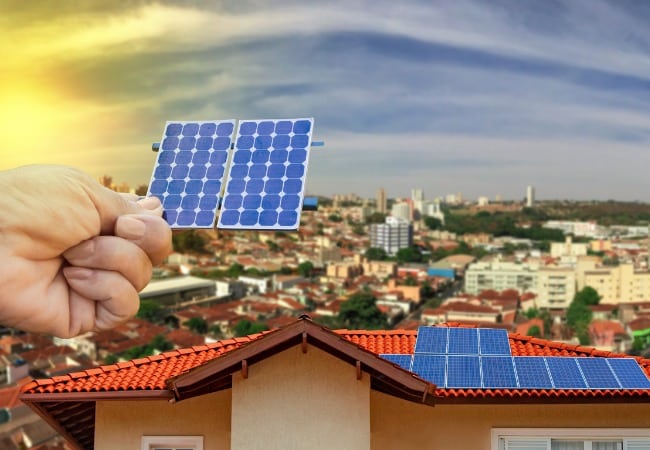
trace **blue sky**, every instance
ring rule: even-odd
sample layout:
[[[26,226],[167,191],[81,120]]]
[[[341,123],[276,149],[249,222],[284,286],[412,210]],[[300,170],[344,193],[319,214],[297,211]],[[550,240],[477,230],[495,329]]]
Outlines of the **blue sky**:
[[[54,114],[46,153],[23,150],[10,158],[4,149],[0,167],[31,162],[51,162],[77,165],[96,175],[107,173],[133,184],[148,182],[155,155],[147,148],[159,139],[166,120],[315,117],[315,139],[326,141],[326,147],[313,149],[307,185],[310,194],[354,193],[372,197],[382,185],[390,196],[407,196],[413,187],[423,188],[427,199],[461,191],[467,199],[482,195],[521,199],[528,184],[534,185],[540,198],[650,200],[650,2],[586,0],[560,1],[346,1],[128,2],[68,2],[62,8],[11,1],[0,12],[0,26],[11,31],[0,50],[9,55],[9,68],[0,84],[10,88],[16,79],[34,80],[39,89],[48,86],[48,114]]]

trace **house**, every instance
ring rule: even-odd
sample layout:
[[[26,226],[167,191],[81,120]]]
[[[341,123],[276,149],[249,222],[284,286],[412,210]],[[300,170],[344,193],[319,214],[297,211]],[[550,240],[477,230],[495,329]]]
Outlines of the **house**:
[[[326,329],[303,317],[278,330],[162,354],[49,379],[35,380],[25,386],[20,397],[80,449],[151,449],[162,448],[207,449],[431,449],[488,450],[511,449],[553,449],[565,442],[590,444],[582,448],[650,449],[650,360],[508,333],[501,329],[481,329],[466,327],[423,327],[418,330],[358,331]],[[421,365],[431,358],[444,364]],[[413,357],[412,369],[401,368]],[[517,377],[500,376],[514,371],[517,366]],[[627,372],[614,371],[609,367],[625,367]],[[544,375],[550,384],[541,388]],[[451,353],[479,351],[473,355]],[[477,379],[478,362],[483,370]],[[475,343],[465,338],[476,335]],[[594,445],[609,442],[609,447]],[[434,354],[417,353],[423,349]],[[436,355],[435,347],[444,349]]]

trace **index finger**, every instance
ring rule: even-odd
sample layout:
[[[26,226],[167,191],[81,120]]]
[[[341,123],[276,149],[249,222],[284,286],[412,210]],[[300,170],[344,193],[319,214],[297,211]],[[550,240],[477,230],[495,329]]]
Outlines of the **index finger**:
[[[130,214],[121,216],[117,218],[114,234],[119,237],[129,240],[139,246],[149,257],[153,265],[160,264],[172,251],[172,233],[169,226],[161,216],[146,214]]]

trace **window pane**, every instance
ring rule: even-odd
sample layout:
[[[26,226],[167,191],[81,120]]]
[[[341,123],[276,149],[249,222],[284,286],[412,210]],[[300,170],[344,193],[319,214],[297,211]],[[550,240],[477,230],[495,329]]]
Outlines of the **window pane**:
[[[623,445],[622,441],[593,441],[592,444],[592,450],[623,450]]]
[[[551,445],[551,450],[584,450],[584,441],[566,440],[552,440]]]

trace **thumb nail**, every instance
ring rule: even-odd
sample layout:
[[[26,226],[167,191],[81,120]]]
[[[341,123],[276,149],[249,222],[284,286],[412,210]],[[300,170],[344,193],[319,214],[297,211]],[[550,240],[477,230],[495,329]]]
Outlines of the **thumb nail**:
[[[146,229],[146,225],[141,221],[135,218],[127,216],[123,216],[118,219],[116,227],[116,234],[117,236],[131,240],[138,240],[144,237]]]

